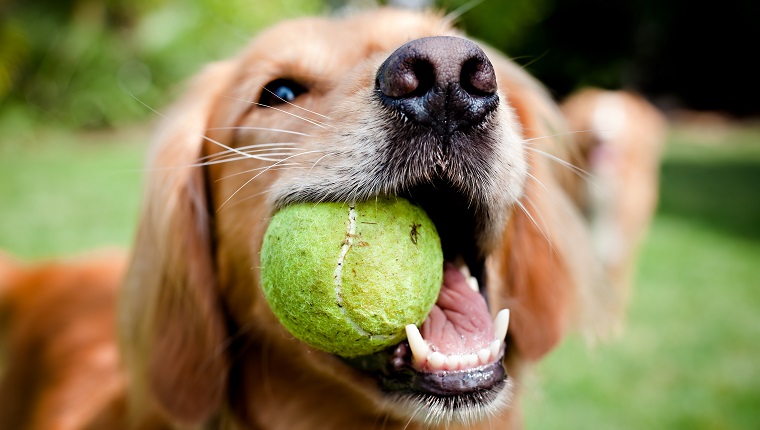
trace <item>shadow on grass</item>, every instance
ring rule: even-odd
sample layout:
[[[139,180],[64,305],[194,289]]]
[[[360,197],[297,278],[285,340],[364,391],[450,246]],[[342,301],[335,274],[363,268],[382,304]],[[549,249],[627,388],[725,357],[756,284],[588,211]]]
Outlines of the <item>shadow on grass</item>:
[[[693,219],[749,239],[760,240],[760,162],[753,160],[749,161],[739,160],[724,160],[708,163],[697,163],[679,160],[666,160],[662,166],[661,177],[659,213]]]

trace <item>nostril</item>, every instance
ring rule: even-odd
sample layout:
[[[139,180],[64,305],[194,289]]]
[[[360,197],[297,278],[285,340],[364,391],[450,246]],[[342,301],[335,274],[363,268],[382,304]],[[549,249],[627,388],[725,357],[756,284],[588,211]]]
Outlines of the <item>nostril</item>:
[[[378,77],[377,85],[380,90],[385,96],[393,98],[415,97],[422,95],[434,87],[435,81],[435,70],[433,65],[429,62],[423,59],[417,59],[403,58],[400,64],[391,65],[384,67]]]
[[[466,92],[474,96],[487,96],[495,94],[497,89],[497,84],[495,74],[491,63],[479,57],[473,57],[463,63],[460,79],[460,85]]]
[[[414,96],[420,96],[428,92],[434,87],[436,78],[435,68],[429,61],[423,60],[419,60],[414,63],[413,69],[419,81],[419,85],[416,89]]]

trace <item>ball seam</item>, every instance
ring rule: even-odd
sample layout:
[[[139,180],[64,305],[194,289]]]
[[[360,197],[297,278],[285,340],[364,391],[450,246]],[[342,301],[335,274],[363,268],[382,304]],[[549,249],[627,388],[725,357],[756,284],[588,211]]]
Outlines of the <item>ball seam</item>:
[[[366,331],[350,317],[347,310],[344,305],[342,285],[343,281],[343,270],[347,254],[351,249],[357,237],[356,230],[357,219],[358,215],[356,209],[355,204],[349,204],[348,219],[346,223],[346,232],[337,261],[336,267],[334,273],[334,283],[336,298],[336,303],[346,321],[362,336],[366,336],[372,339],[384,340],[392,337],[387,335],[376,335]]]

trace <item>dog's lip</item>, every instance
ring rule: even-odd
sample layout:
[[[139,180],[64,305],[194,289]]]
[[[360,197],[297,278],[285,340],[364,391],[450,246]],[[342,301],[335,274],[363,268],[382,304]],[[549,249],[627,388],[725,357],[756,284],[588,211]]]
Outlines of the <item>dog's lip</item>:
[[[442,398],[467,397],[475,393],[492,393],[499,390],[504,386],[508,376],[503,364],[505,348],[503,342],[496,360],[479,366],[465,369],[455,370],[421,371],[413,365],[412,353],[408,341],[404,340],[395,346],[373,354],[363,356],[341,359],[352,367],[373,377],[379,384],[381,390],[392,395],[422,395],[433,396]]]
[[[444,370],[432,372],[414,371],[414,379],[408,391],[421,392],[438,396],[449,396],[464,395],[485,390],[490,390],[504,381],[506,377],[506,372],[501,362],[504,350],[502,346],[500,359],[489,363],[472,368],[459,370]]]
[[[500,310],[493,321],[485,299],[480,290],[477,280],[470,275],[470,271],[464,263],[460,266],[447,262],[444,266],[444,279],[437,302],[422,325],[421,330],[412,324],[406,326],[407,337],[413,356],[413,366],[420,371],[460,370],[472,368],[491,363],[498,358],[508,329],[509,313],[507,309]]]
[[[508,322],[508,310],[505,321],[503,311],[495,323],[496,328],[491,327],[490,336],[500,338],[488,342],[488,357],[475,357],[476,361],[461,360],[458,356],[453,366],[448,360],[449,356],[444,356],[444,360],[436,362],[437,358],[423,355],[413,350],[419,347],[419,342],[423,342],[428,347],[432,346],[421,337],[414,339],[420,332],[407,326],[407,332],[416,333],[394,346],[373,354],[342,359],[352,367],[375,378],[382,390],[388,393],[422,395],[441,397],[469,396],[475,393],[486,393],[496,391],[505,384],[507,375],[503,365],[505,346],[506,322]],[[449,350],[452,356],[470,354],[457,354],[458,351]],[[453,264],[447,262],[448,269],[452,270]],[[457,288],[471,288],[460,284]]]

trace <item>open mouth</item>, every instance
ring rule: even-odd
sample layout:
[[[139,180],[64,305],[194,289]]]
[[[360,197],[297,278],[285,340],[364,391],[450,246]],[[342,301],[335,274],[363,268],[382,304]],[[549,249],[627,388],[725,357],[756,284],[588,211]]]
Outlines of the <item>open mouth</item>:
[[[344,360],[354,367],[372,375],[379,381],[381,389],[390,394],[426,402],[439,399],[450,409],[461,407],[487,404],[494,401],[507,383],[507,375],[502,363],[505,350],[505,340],[509,319],[509,311],[505,309],[492,318],[486,297],[487,285],[484,252],[479,248],[477,238],[483,221],[479,216],[478,208],[452,187],[442,183],[416,187],[403,193],[403,197],[421,206],[435,223],[440,237],[444,256],[444,273],[442,286],[436,303],[420,328],[410,325],[406,327],[407,339],[392,347],[374,354]]]

